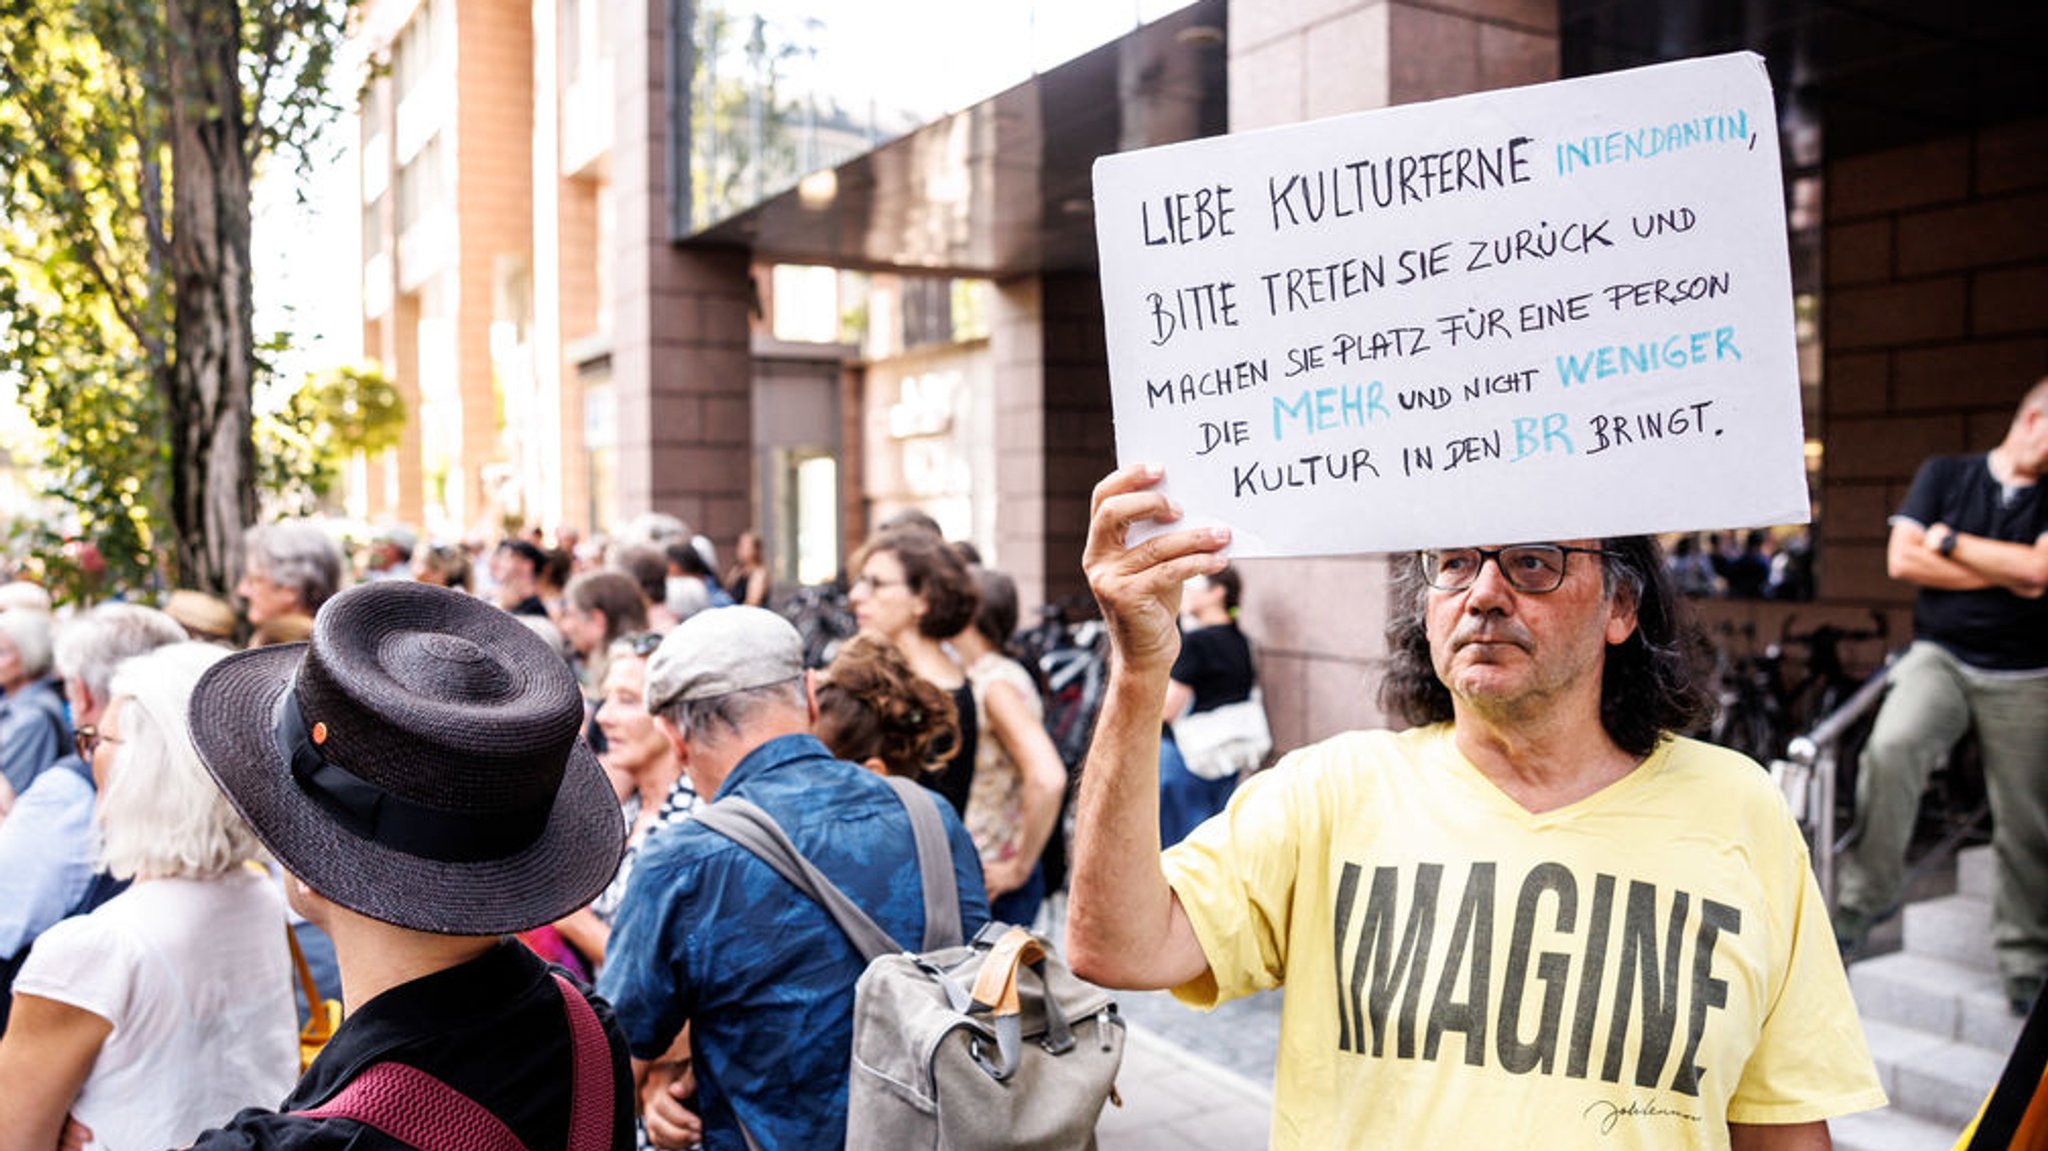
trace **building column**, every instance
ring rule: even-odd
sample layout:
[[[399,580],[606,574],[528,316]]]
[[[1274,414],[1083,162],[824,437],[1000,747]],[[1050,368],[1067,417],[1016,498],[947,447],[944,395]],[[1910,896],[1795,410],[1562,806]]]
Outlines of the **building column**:
[[[649,510],[674,514],[718,542],[722,558],[751,520],[751,396],[749,252],[677,248],[671,242],[668,214],[667,19],[674,0],[635,0],[621,8],[616,61],[619,98],[612,164],[617,211],[612,375],[618,418],[618,512],[623,519]]]
[[[1425,6],[1389,0],[1265,0],[1229,6],[1229,126],[1236,132],[1558,78],[1557,0],[1449,0]],[[1252,560],[1240,565],[1245,585],[1242,623],[1255,648],[1276,748],[1292,748],[1342,731],[1385,724],[1376,696],[1388,660],[1384,628],[1390,611],[1389,561],[1381,556]]]

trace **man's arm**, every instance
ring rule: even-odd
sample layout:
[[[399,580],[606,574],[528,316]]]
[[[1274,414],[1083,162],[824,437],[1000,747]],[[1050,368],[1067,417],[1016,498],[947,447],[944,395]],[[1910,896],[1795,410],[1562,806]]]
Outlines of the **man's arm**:
[[[1798,1124],[1728,1124],[1731,1151],[1830,1151],[1833,1145],[1825,1120]]]
[[[1067,946],[1073,969],[1087,979],[1111,987],[1151,989],[1176,986],[1202,975],[1209,966],[1188,918],[1161,870],[1157,772],[1162,708],[1179,642],[1177,615],[1181,585],[1189,578],[1222,570],[1229,532],[1223,529],[1176,531],[1126,548],[1125,534],[1135,521],[1173,522],[1181,511],[1155,488],[1163,474],[1154,467],[1131,467],[1112,474],[1095,487],[1084,566],[1108,628],[1111,643],[1109,680],[1082,776],[1070,888]]]
[[[1980,590],[1992,586],[1990,581],[1952,558],[1942,556],[1929,542],[1927,528],[1912,520],[1900,518],[1894,520],[1887,547],[1887,571],[1891,578],[1923,587],[1945,590]]]
[[[1992,585],[2005,587],[2023,598],[2039,597],[2048,587],[2048,535],[2044,535],[2031,544],[2000,540],[1963,532],[1954,532],[1955,540],[1948,558]],[[1953,531],[1946,525],[1936,525],[1940,531]]]
[[[666,1151],[695,1147],[702,1139],[702,1120],[682,1103],[695,1093],[695,1082],[690,1047],[690,1031],[686,1025],[667,1052],[658,1060],[631,1059],[631,1067],[644,1123],[651,1144]]]

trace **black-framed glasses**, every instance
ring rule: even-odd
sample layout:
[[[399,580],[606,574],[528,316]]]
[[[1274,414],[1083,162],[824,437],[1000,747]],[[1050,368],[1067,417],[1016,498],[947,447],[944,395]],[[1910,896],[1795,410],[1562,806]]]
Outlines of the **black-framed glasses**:
[[[1485,562],[1492,560],[1511,586],[1518,591],[1531,594],[1543,594],[1556,590],[1564,581],[1569,554],[1616,555],[1606,549],[1550,544],[1523,544],[1494,549],[1472,547],[1423,550],[1420,554],[1423,573],[1430,586],[1439,590],[1456,591],[1467,589],[1477,582]]]
[[[80,725],[74,732],[73,737],[74,748],[80,760],[89,763],[92,759],[101,738],[95,724]]]

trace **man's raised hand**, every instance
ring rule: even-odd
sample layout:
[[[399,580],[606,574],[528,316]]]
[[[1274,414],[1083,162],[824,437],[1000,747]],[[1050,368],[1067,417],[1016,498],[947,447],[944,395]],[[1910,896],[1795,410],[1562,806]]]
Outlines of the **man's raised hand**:
[[[1229,544],[1230,530],[1218,527],[1167,532],[1127,547],[1127,530],[1138,520],[1172,523],[1181,517],[1181,508],[1157,489],[1164,471],[1149,464],[1118,469],[1095,486],[1091,504],[1091,522],[1082,564],[1102,612],[1114,647],[1126,670],[1169,669],[1179,647],[1177,620],[1182,584],[1191,577],[1219,572],[1228,562],[1220,552]]]

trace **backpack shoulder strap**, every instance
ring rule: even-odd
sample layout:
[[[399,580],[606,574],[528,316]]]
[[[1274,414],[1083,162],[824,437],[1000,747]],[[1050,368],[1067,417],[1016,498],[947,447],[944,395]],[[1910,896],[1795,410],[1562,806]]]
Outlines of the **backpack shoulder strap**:
[[[755,855],[799,890],[822,906],[866,960],[905,950],[798,851],[772,817],[750,801],[731,795],[693,812],[693,819]]]
[[[302,1114],[311,1118],[352,1119],[423,1151],[527,1151],[525,1145],[496,1114],[426,1071],[400,1062],[373,1063],[325,1104]],[[565,1008],[570,1033],[573,1076],[567,1151],[603,1151],[611,1145],[615,1098],[610,1044],[589,1002],[561,974],[552,974]]]
[[[950,845],[937,805],[941,800],[937,794],[907,779],[891,776],[888,780],[909,815],[917,852],[925,911],[924,951],[960,945],[965,941]]]
[[[563,999],[572,1041],[572,1091],[568,1151],[603,1151],[611,1145],[616,1099],[611,1046],[587,998],[560,973],[551,973]]]
[[[312,1118],[338,1118],[354,1120],[422,1151],[527,1151],[523,1143],[494,1113],[427,1072],[405,1064],[387,1061],[370,1065],[324,1105],[299,1114]]]

